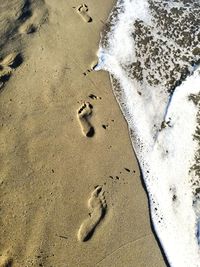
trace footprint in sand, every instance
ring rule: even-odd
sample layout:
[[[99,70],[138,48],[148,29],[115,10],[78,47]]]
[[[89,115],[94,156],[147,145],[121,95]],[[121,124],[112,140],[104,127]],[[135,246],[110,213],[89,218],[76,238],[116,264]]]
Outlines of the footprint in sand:
[[[36,0],[37,4],[34,4],[35,1],[32,1],[28,0],[24,2],[26,3],[25,4],[21,11],[21,13],[18,19],[19,23],[19,27],[18,30],[19,34],[23,35],[24,34],[31,34],[36,32],[40,27],[46,21],[48,17],[48,9],[46,4],[45,1],[41,0],[37,1]]]
[[[9,54],[0,61],[0,66],[5,68],[5,67],[13,69],[17,68],[22,62],[22,57],[20,53],[14,53],[16,52],[12,53]]]
[[[0,67],[0,83],[2,87],[4,83],[10,78],[11,74],[12,71],[10,67],[3,67],[1,64]]]
[[[92,111],[92,105],[88,102],[86,102],[78,111],[78,116],[79,120],[82,130],[83,134],[88,137],[92,137],[94,134],[95,133],[94,128],[91,124],[89,120],[90,115],[91,117]]]
[[[81,225],[78,232],[78,240],[83,242],[89,240],[93,234],[97,226],[103,218],[106,212],[107,206],[106,201],[104,195],[104,191],[102,191],[102,187],[100,186],[98,186],[92,193],[90,198],[88,201],[88,207],[90,211],[89,216]]]
[[[9,80],[10,77],[12,73],[13,69],[17,68],[22,62],[22,56],[18,53],[12,53],[10,54],[9,54],[0,61],[0,83],[4,83]]]
[[[29,21],[27,21],[19,27],[19,33],[22,34],[30,34],[36,32],[37,28],[34,24]]]
[[[89,10],[87,5],[85,4],[83,4],[81,5],[76,8],[77,12],[85,22],[89,23],[92,22],[92,18],[88,15],[88,10]]]

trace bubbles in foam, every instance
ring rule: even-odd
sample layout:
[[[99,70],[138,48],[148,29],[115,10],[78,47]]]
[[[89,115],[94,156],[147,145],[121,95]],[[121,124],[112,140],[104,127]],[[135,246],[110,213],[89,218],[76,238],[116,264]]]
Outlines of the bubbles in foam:
[[[200,1],[170,0],[172,1],[145,0],[141,1],[121,0],[116,5],[107,23],[109,27],[104,31],[99,50],[99,63],[96,69],[103,69],[110,72],[114,93],[130,128],[130,135],[143,175],[149,196],[152,220],[155,230],[171,266],[192,267],[200,266],[199,224],[200,218],[200,170],[199,166],[200,158],[200,132],[198,126],[200,119],[199,105],[200,101],[200,71],[199,67],[200,53],[199,43],[200,35],[199,27]]]

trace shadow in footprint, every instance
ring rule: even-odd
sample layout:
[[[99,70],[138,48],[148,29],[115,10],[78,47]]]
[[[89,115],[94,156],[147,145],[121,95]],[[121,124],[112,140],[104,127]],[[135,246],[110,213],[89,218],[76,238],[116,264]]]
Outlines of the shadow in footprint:
[[[94,127],[91,127],[89,131],[87,132],[86,136],[89,137],[93,137],[95,133]]]
[[[23,62],[23,58],[21,54],[18,54],[15,58],[13,62],[10,66],[11,68],[15,69],[20,66]]]
[[[0,82],[5,83],[10,79],[11,74],[5,74],[4,76],[0,77]]]
[[[25,21],[32,16],[31,5],[30,1],[28,0],[26,0],[24,5],[22,9],[22,11],[18,19],[18,20],[23,22]]]
[[[92,230],[91,228],[91,232],[90,230],[82,241],[81,239],[81,241],[85,242],[89,240],[89,238],[90,240],[93,235],[95,231],[97,224]],[[103,220],[103,217],[104,219],[106,213],[106,209],[102,209],[101,220]]]

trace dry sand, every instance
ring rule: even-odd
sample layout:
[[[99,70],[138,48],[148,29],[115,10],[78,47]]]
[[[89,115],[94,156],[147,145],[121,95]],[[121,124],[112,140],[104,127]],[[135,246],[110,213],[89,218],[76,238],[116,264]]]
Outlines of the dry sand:
[[[7,266],[86,267],[100,266],[109,267],[165,267],[164,262],[150,227],[146,195],[141,183],[139,171],[129,138],[127,126],[112,93],[108,73],[89,71],[96,58],[101,29],[115,1],[111,0],[88,0],[85,6],[80,0],[37,0],[33,1],[13,0],[1,1],[0,54],[2,59],[0,67],[0,83],[1,87],[0,102],[1,126],[1,139],[0,215],[1,234],[0,239],[0,267]]]

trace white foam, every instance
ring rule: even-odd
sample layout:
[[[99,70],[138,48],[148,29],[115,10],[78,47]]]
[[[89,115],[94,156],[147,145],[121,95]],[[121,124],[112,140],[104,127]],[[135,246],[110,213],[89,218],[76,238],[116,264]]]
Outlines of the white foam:
[[[196,94],[200,93],[200,81],[199,68],[195,69],[192,75],[176,89],[171,98],[161,85],[157,88],[144,83],[142,85],[138,82],[130,78],[126,71],[125,66],[134,61],[135,57],[134,44],[131,34],[134,20],[138,18],[147,24],[151,24],[152,22],[147,0],[126,0],[117,2],[122,11],[116,17],[108,35],[107,45],[99,48],[99,63],[96,70],[103,69],[109,71],[120,84],[120,95],[114,90],[123,113],[128,123],[130,130],[132,142],[141,167],[144,179],[149,195],[152,219],[156,232],[171,266],[180,267],[200,267],[200,203],[194,197],[192,185],[191,181],[196,179],[193,171],[189,171],[194,162],[196,152],[198,148],[198,144],[193,137],[197,124],[196,118],[197,118],[198,107],[188,98],[191,94]],[[160,125],[163,121],[168,122],[165,128],[160,131],[154,125]],[[138,94],[138,90],[142,90],[142,96]]]
[[[200,266],[200,249],[196,235],[198,218],[193,205],[193,197],[189,174],[188,173],[194,159],[194,155],[197,150],[197,145],[192,138],[196,128],[196,119],[197,109],[193,102],[188,100],[188,96],[192,93],[199,93],[200,89],[200,79],[199,72],[197,71],[179,87],[177,87],[170,104],[166,117],[168,121],[170,117],[170,126],[161,131],[158,137],[152,152],[146,155],[142,155],[147,162],[151,169],[149,177],[150,183],[150,190],[153,194],[154,201],[156,200],[162,212],[162,218],[163,222],[159,223],[157,216],[154,211],[155,207],[154,203],[151,203],[152,207],[152,216],[154,216],[154,223],[163,246],[173,266]],[[173,201],[174,195],[177,199]],[[143,175],[147,175],[146,170]],[[193,173],[190,174],[192,179]]]

